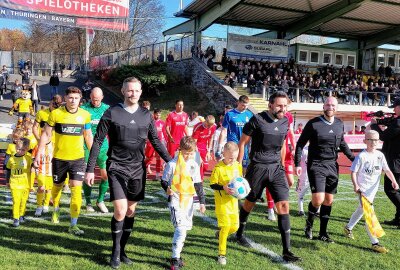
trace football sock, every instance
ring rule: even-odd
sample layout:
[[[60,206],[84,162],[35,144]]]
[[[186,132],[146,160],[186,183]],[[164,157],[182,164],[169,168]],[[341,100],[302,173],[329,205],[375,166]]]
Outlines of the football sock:
[[[53,185],[51,192],[51,195],[53,199],[53,204],[54,208],[59,208],[59,206],[61,195],[61,191],[63,187],[62,183],[61,185]]]
[[[112,249],[112,259],[115,260],[119,259],[121,249],[120,248],[120,243],[123,232],[123,230],[124,220],[118,221],[116,220],[114,216],[113,215],[111,222],[111,228],[113,244]]]
[[[87,185],[85,182],[84,182],[82,187],[84,192],[85,202],[86,200],[86,205],[91,205],[91,195],[92,187]]]
[[[239,218],[239,220],[240,224],[236,234],[237,237],[242,237],[244,232],[248,217],[250,213],[251,212],[247,212],[242,206],[240,209]]]
[[[71,193],[70,212],[71,219],[72,218],[78,218],[80,213],[82,202],[82,186],[72,186],[71,188],[70,186]]]
[[[51,197],[51,191],[45,191],[44,203],[42,204],[45,206],[49,206]]]
[[[176,227],[174,233],[172,244],[172,258],[179,258],[183,248],[185,239],[186,238],[187,230],[183,227]]]
[[[327,225],[330,217],[332,206],[321,205],[320,212],[320,235],[327,235]]]
[[[97,201],[98,202],[103,202],[104,200],[105,195],[109,187],[109,184],[107,179],[102,179],[99,185],[99,195]]]
[[[304,212],[303,203],[303,199],[300,199],[299,197],[298,202],[298,208],[300,212]]]
[[[126,216],[124,220],[123,227],[123,231],[122,236],[120,242],[121,254],[125,255],[125,247],[129,238],[131,234],[134,222],[134,216],[130,217],[128,217]]]
[[[361,204],[359,204],[359,205],[355,211],[353,213],[347,225],[345,226],[350,230],[352,230],[354,227],[359,221],[363,216],[363,210]]]
[[[19,211],[20,216],[24,216],[26,211],[27,202],[29,197],[30,191],[30,189],[25,189],[22,194],[22,200],[20,206],[20,213]]]
[[[38,189],[37,194],[37,205],[38,207],[42,207],[43,205],[45,195],[44,191],[42,192],[41,193]]]
[[[227,240],[229,235],[237,231],[237,226],[222,226],[221,228],[220,226],[219,237],[219,251],[218,255],[224,256],[226,255],[227,245]]]
[[[282,215],[278,215],[278,226],[281,236],[283,251],[285,252],[289,250],[290,248],[290,221],[289,214],[286,214]]]
[[[11,189],[12,200],[13,202],[12,207],[13,219],[19,219],[20,215],[20,208],[23,195],[24,190],[16,189]]]
[[[308,206],[308,212],[307,225],[311,227],[312,227],[314,222],[315,217],[315,213],[316,214],[318,210],[319,209],[313,206],[311,200]]]
[[[30,174],[29,183],[29,189],[32,190],[33,188],[36,176],[36,175],[34,172]]]

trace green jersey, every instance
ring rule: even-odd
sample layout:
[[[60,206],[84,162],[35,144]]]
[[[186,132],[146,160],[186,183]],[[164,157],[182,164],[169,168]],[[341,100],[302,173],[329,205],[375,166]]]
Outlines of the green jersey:
[[[81,106],[81,108],[89,112],[91,117],[91,128],[93,136],[96,134],[97,127],[100,120],[104,113],[110,106],[106,104],[102,103],[101,103],[100,107],[94,107],[91,103],[90,101]],[[103,143],[101,149],[107,148],[108,150],[109,142],[108,144],[108,139],[106,138]],[[85,149],[87,149],[87,147],[85,144]]]

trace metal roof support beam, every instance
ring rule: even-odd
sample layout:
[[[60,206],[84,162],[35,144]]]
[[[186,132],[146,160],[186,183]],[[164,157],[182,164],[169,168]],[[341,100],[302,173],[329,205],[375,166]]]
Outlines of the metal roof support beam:
[[[377,47],[383,44],[386,44],[391,42],[395,40],[400,37],[400,25],[396,27],[392,28],[371,36],[366,40],[360,44],[364,45],[362,47],[362,49],[369,49]]]
[[[194,20],[188,20],[167,30],[163,32],[163,36],[172,35],[182,34],[189,33],[193,33],[195,28],[195,24]]]
[[[317,11],[313,12],[301,19],[292,23],[285,28],[286,32],[285,39],[289,40],[306,32],[306,31],[339,17],[360,6],[363,0],[342,0]]]
[[[202,31],[209,27],[212,24],[219,18],[223,16],[225,14],[230,10],[242,2],[244,0],[222,0],[217,4],[215,5],[206,12],[206,13],[202,14],[198,17],[199,23],[196,27],[195,31]]]

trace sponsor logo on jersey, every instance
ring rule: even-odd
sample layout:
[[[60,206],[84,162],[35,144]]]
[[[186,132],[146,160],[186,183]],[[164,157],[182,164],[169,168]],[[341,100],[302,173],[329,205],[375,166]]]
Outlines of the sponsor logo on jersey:
[[[82,127],[75,127],[64,126],[60,127],[62,128],[62,133],[65,134],[81,134],[82,132]]]

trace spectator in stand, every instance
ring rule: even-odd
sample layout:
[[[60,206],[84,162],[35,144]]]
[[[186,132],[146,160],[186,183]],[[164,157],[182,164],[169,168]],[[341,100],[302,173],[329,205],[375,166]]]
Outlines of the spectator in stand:
[[[250,90],[250,94],[256,93],[257,82],[256,81],[253,75],[254,74],[250,74],[248,79],[247,81],[247,85]]]
[[[169,54],[167,56],[167,61],[169,62],[173,62],[174,61],[174,57],[171,50],[170,52],[169,50]]]
[[[209,55],[208,58],[207,63],[207,67],[211,69],[212,70],[214,70],[214,64],[213,59],[211,55]]]
[[[145,108],[150,111],[151,105],[150,101],[146,100],[142,102],[142,107]]]
[[[160,50],[158,57],[157,56],[157,61],[160,63],[164,62],[164,55]]]
[[[90,94],[93,87],[93,85],[90,80],[89,78],[82,87],[83,93],[83,97],[85,100],[89,100],[90,98]]]
[[[60,83],[58,75],[56,71],[53,71],[53,75],[50,78],[49,85],[52,87],[51,92],[51,98],[56,95],[58,94],[58,87]]]

